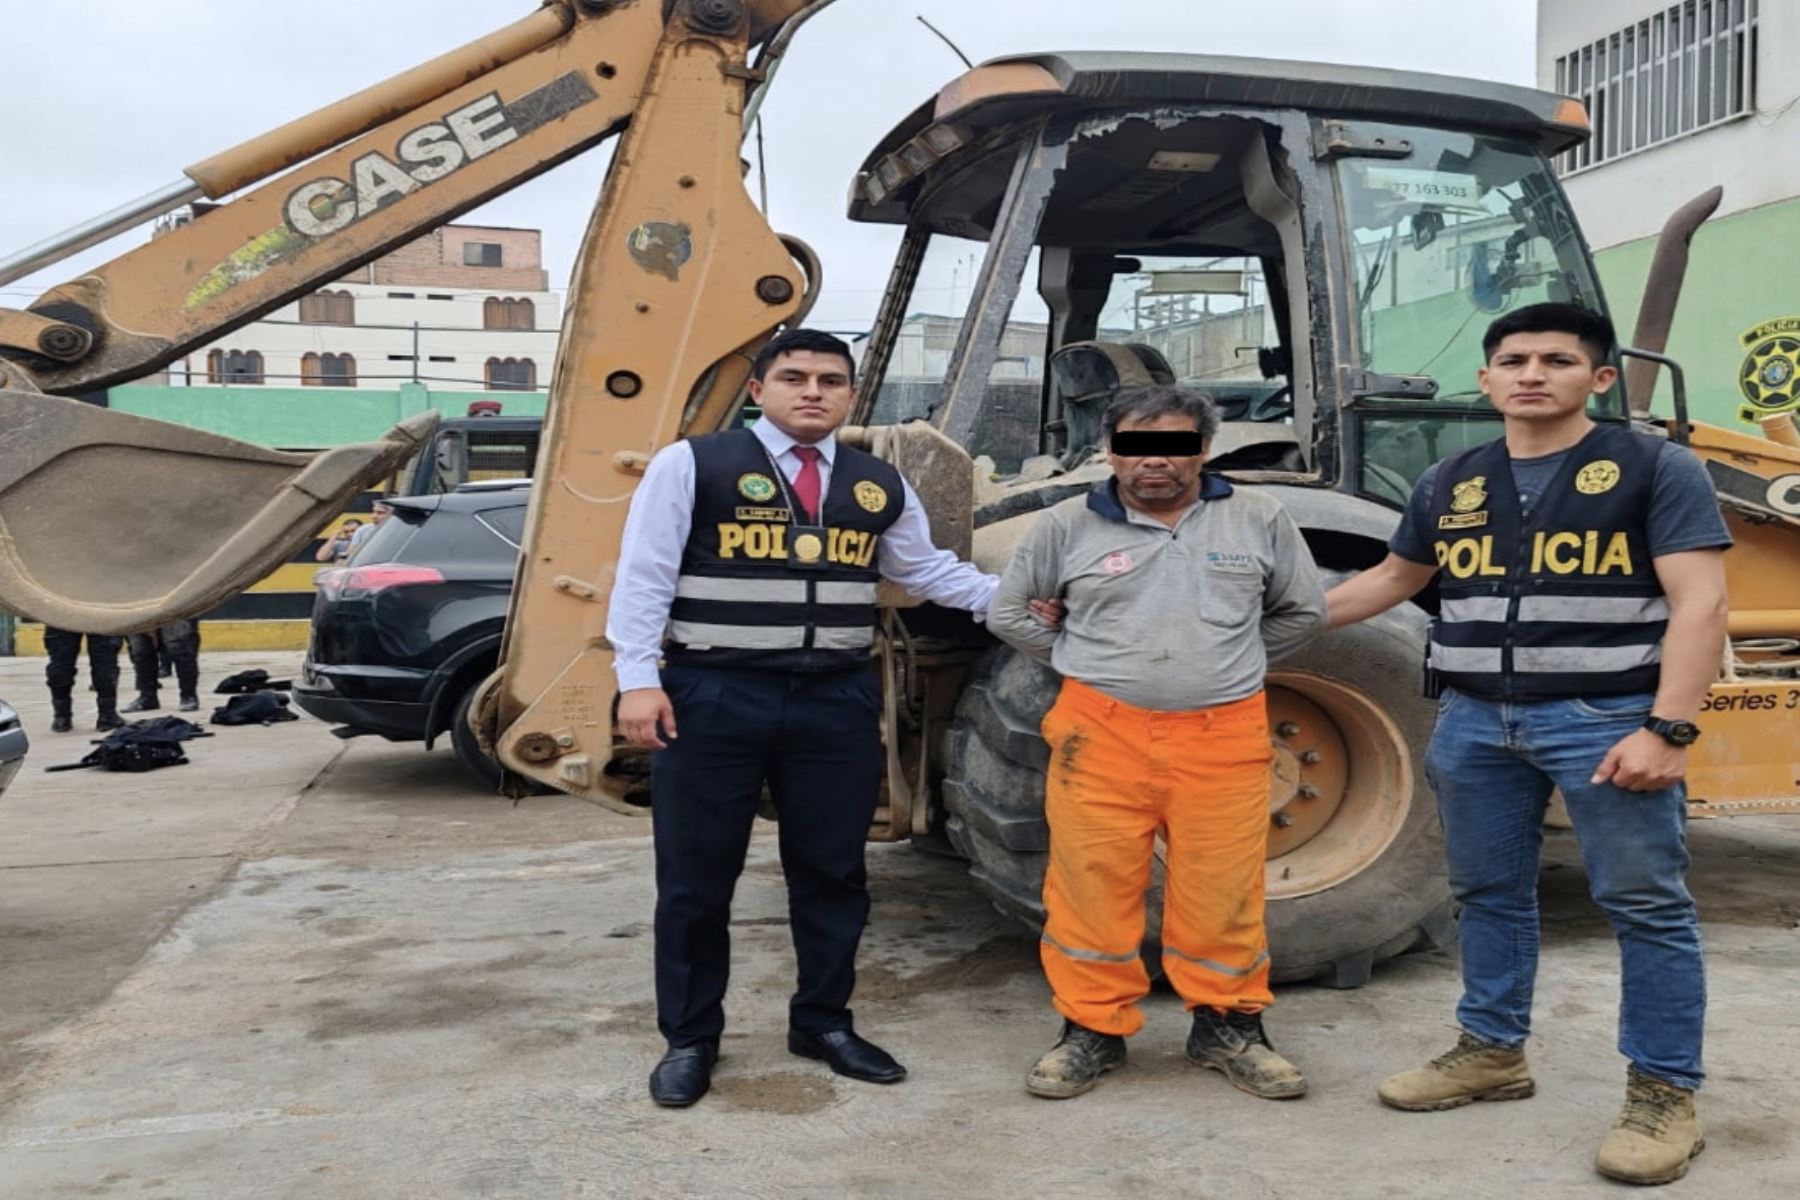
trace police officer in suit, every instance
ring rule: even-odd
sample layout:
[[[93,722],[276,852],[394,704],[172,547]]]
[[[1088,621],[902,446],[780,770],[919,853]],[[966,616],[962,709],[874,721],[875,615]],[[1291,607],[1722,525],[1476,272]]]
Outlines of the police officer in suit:
[[[655,456],[632,500],[607,624],[620,690],[618,725],[631,744],[651,749],[656,863],[655,962],[658,1021],[669,1050],[650,1077],[650,1096],[663,1107],[690,1106],[707,1092],[722,1033],[729,962],[729,908],[765,783],[774,799],[799,975],[789,1014],[788,1049],[849,1077],[876,1083],[899,1082],[906,1072],[889,1054],[855,1034],[850,1007],[856,952],[869,909],[863,852],[885,762],[878,734],[882,681],[872,668],[877,582],[884,577],[929,601],[984,615],[998,580],[932,545],[923,505],[893,466],[835,440],[854,399],[854,364],[847,344],[824,333],[796,329],[772,340],[754,362],[750,392],[763,417],[753,426],[679,441]]]

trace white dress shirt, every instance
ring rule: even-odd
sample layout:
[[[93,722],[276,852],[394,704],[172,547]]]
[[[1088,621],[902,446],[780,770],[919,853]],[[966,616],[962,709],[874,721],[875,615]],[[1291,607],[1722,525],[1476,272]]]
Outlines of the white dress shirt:
[[[695,462],[690,444],[680,440],[656,454],[631,500],[605,633],[613,648],[620,691],[660,687],[658,661],[691,526],[695,497]],[[918,598],[984,616],[1000,581],[932,544],[927,516],[913,489],[903,479],[904,503],[896,522],[881,536],[876,566],[880,575]],[[803,466],[795,451],[798,442],[765,417],[751,428],[791,484]],[[818,444],[821,497],[830,495],[830,480],[838,444],[835,435]]]

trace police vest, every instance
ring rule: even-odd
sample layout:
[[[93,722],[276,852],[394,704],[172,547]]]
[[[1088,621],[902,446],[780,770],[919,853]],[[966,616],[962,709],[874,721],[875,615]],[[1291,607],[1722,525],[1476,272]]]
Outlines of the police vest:
[[[1527,701],[1654,692],[1670,608],[1652,567],[1646,525],[1661,440],[1614,425],[1600,425],[1572,449],[1526,519],[1521,509],[1505,441],[1500,439],[1452,456],[1439,466],[1430,512],[1443,606],[1431,634],[1427,677],[1438,687],[1446,685],[1484,698]]]
[[[905,498],[899,471],[872,455],[838,444],[818,522],[810,527],[805,513],[795,513],[791,488],[755,434],[740,429],[689,439],[695,462],[695,501],[691,528],[681,565],[665,656],[669,663],[818,673],[866,665],[875,638],[879,538],[898,520]]]

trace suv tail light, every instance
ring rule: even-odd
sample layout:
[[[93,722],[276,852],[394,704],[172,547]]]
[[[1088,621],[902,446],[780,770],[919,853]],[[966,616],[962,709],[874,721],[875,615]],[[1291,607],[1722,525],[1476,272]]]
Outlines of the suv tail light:
[[[394,563],[357,567],[344,567],[321,572],[315,581],[318,590],[327,600],[346,600],[366,598],[394,587],[443,584],[446,578],[437,569]]]

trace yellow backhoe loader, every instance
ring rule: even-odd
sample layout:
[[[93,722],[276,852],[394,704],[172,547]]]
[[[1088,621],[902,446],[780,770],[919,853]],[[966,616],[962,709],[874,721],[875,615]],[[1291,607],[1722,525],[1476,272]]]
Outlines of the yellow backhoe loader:
[[[641,811],[645,764],[614,737],[615,684],[603,631],[626,506],[651,454],[681,436],[723,428],[739,416],[750,357],[777,329],[802,321],[820,284],[819,266],[802,243],[773,233],[744,190],[741,139],[793,36],[828,0],[551,0],[513,27],[196,166],[170,188],[0,263],[0,284],[203,196],[217,208],[0,318],[0,607],[68,627],[117,634],[207,609],[284,561],[360,487],[392,470],[430,431],[426,421],[399,427],[384,442],[304,459],[63,399],[145,374],[612,136],[622,139],[578,258],[501,664],[473,718],[519,796],[539,785]],[[925,498],[938,541],[997,571],[1039,510],[1103,477],[1098,416],[1118,388],[1155,379],[1204,385],[1227,411],[1214,466],[1282,498],[1328,572],[1349,573],[1377,562],[1410,483],[1431,460],[1499,433],[1473,383],[1482,329],[1494,313],[1547,298],[1606,308],[1591,258],[1549,160],[1588,136],[1586,112],[1570,98],[1462,79],[1303,63],[1153,54],[1044,54],[993,61],[956,79],[883,138],[852,185],[851,219],[900,226],[900,249],[868,349],[853,439],[900,466]],[[1418,694],[1431,596],[1315,643],[1274,675],[1269,916],[1278,977],[1355,985],[1379,960],[1449,935],[1438,828],[1420,764],[1433,710]],[[1662,356],[1688,243],[1715,195],[1681,210],[1665,233],[1625,387],[1597,404],[1596,416],[1658,429],[1704,456],[1731,523],[1732,650],[1707,706],[1691,781],[1698,811],[1799,811],[1800,447],[1789,426],[1760,437],[1689,423],[1679,368]],[[1046,848],[1038,720],[1053,695],[1049,673],[928,607],[888,594],[874,668],[885,680],[886,795],[872,838],[948,838],[997,904],[1034,921]],[[928,255],[972,241],[983,257],[927,421],[873,424]],[[1006,384],[1022,305],[1048,314],[1041,389]],[[111,485],[154,481],[180,540],[117,521]],[[1673,417],[1647,412],[1658,367],[1673,376]],[[217,496],[255,497],[249,522]],[[987,461],[1025,462],[1014,476],[996,479]]]

